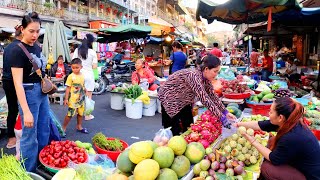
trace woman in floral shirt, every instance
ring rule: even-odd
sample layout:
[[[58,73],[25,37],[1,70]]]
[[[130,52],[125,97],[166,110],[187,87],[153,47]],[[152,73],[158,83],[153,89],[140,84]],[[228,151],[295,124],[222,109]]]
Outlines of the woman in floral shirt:
[[[169,76],[167,82],[165,82],[164,86],[160,88],[158,95],[161,102],[162,108],[162,123],[164,127],[172,127],[171,129],[174,135],[178,135],[179,133],[187,130],[186,128],[190,126],[193,121],[192,110],[192,105],[197,97],[215,116],[221,119],[222,123],[225,127],[230,127],[230,124],[227,119],[235,119],[235,116],[228,112],[225,107],[215,93],[211,82],[216,78],[220,70],[221,61],[213,55],[209,54],[209,55],[203,57],[202,63],[198,69],[185,69],[178,71],[173,74]],[[181,129],[179,124],[180,120],[182,121],[183,129]]]

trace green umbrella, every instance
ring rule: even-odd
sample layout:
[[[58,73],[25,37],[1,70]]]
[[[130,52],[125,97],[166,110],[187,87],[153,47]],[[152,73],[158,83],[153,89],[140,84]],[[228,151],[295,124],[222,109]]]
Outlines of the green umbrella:
[[[59,27],[61,36],[61,41],[63,48],[64,52],[64,56],[67,61],[70,62],[71,62],[69,47],[68,42],[65,31],[65,27],[63,23],[61,22],[59,22],[60,27],[59,25]]]

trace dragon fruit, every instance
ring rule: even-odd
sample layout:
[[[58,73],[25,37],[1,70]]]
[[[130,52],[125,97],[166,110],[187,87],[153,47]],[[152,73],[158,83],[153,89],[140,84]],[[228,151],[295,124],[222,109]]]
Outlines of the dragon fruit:
[[[199,140],[199,141],[204,147],[205,148],[206,148],[210,146],[210,144],[207,140],[203,139]]]
[[[194,143],[195,142],[199,141],[200,137],[200,136],[197,132],[193,132],[189,135],[190,137],[190,141],[191,139]]]
[[[208,140],[211,135],[211,132],[210,131],[205,129],[206,130],[202,130],[200,133],[202,137],[202,139]]]

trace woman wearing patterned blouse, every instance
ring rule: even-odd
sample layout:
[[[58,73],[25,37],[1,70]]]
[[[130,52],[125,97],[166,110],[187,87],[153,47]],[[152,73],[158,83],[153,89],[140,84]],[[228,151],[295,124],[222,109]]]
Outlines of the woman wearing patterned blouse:
[[[192,105],[194,102],[195,98],[199,99],[214,115],[221,119],[224,126],[231,126],[227,119],[235,119],[235,116],[228,112],[225,107],[217,96],[213,93],[214,91],[211,81],[215,79],[218,74],[220,70],[221,62],[218,58],[210,54],[203,57],[202,63],[198,69],[185,69],[178,71],[170,76],[164,85],[160,89],[158,95],[161,102],[162,108],[162,124],[165,128],[170,127],[174,135],[178,135],[179,133],[187,130],[187,129],[193,121],[192,110]],[[179,125],[181,119],[182,125],[182,129]]]

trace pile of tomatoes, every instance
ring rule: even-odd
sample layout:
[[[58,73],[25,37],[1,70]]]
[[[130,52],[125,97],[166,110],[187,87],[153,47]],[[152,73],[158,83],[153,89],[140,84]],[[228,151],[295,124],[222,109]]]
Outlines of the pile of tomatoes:
[[[63,168],[67,166],[69,161],[72,161],[77,164],[86,162],[88,158],[88,157],[84,148],[81,148],[77,147],[76,143],[72,141],[67,140],[65,141],[53,141],[42,149],[39,155],[40,161],[46,165],[53,167],[59,168]]]

